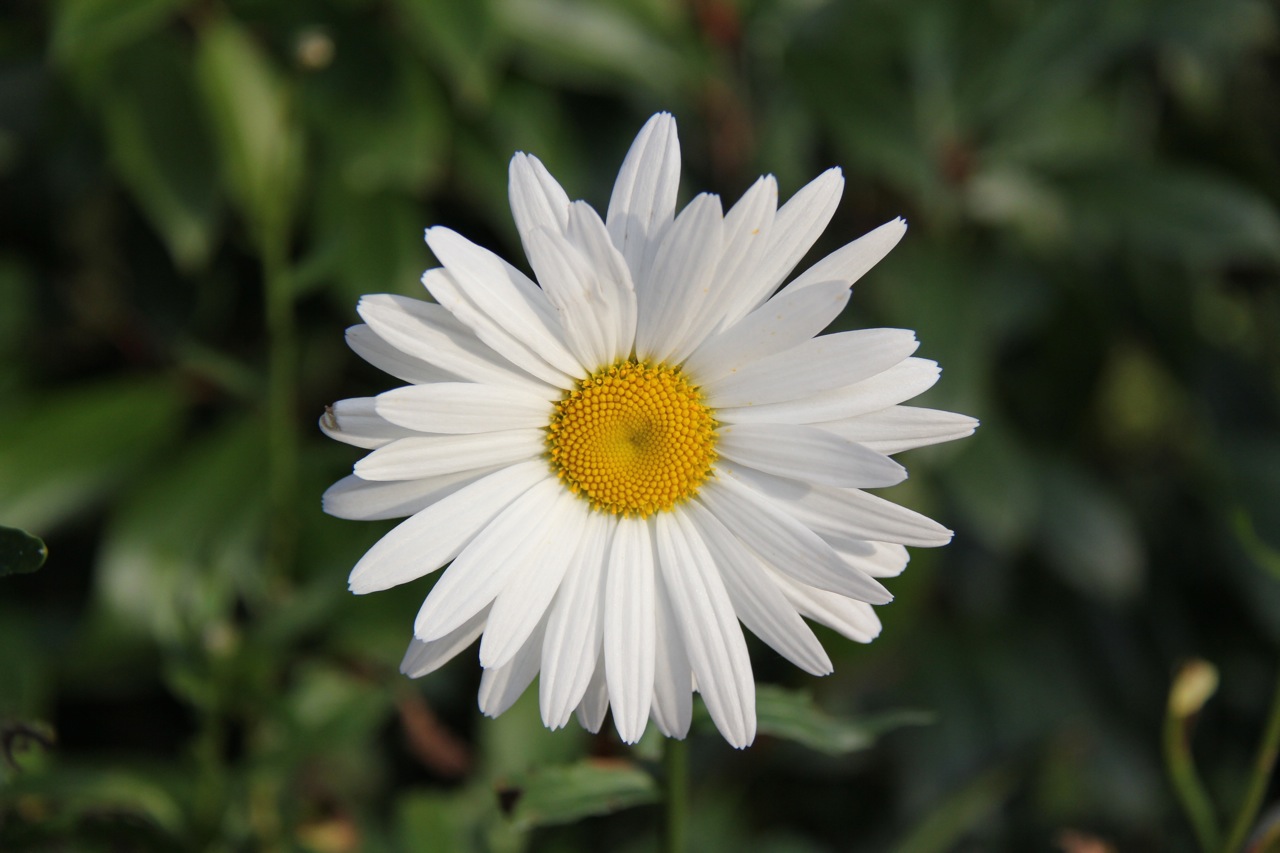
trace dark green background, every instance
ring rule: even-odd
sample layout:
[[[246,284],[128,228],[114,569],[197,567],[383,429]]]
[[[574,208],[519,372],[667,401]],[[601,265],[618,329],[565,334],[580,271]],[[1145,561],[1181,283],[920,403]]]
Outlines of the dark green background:
[[[536,152],[571,193],[602,208],[629,140],[651,112],[666,108],[680,121],[686,197],[708,188],[733,201],[760,172],[775,172],[785,196],[831,164],[846,170],[846,196],[815,257],[900,214],[912,225],[903,243],[858,285],[841,325],[913,327],[945,376],[920,402],[981,418],[975,438],[902,456],[913,478],[887,494],[957,530],[945,551],[916,551],[877,642],[863,647],[824,632],[837,673],[814,680],[753,645],[758,680],[809,689],[830,714],[860,716],[903,707],[936,712],[934,725],[896,730],[868,750],[835,758],[768,736],[742,754],[703,730],[692,741],[694,850],[1068,850],[1086,834],[1137,852],[1195,849],[1163,773],[1159,736],[1170,679],[1181,660],[1201,656],[1219,666],[1222,686],[1197,723],[1195,746],[1209,790],[1224,809],[1238,801],[1277,669],[1280,617],[1280,21],[1276,4],[1243,0],[975,0],[968,2],[773,0],[482,0],[6,0],[0,12],[0,523],[45,537],[50,560],[37,574],[0,578],[0,723],[56,740],[16,736],[15,766],[0,767],[0,848],[7,850],[650,850],[657,843],[654,806],[528,831],[500,816],[494,786],[517,786],[528,768],[623,751],[612,737],[542,732],[535,703],[523,702],[497,722],[478,719],[471,654],[418,684],[395,673],[428,581],[361,599],[346,593],[346,572],[386,527],[322,516],[318,497],[360,454],[322,438],[313,424],[327,402],[392,387],[341,343],[362,292],[420,293],[424,227],[442,222],[522,263],[506,203],[506,163],[515,149]],[[285,399],[266,382],[274,343],[264,317],[263,248],[275,245],[295,295],[299,358]],[[268,513],[268,413],[272,394],[294,409],[301,477],[287,513]],[[297,532],[296,559],[266,561],[268,530]],[[422,733],[433,713],[449,736]]]

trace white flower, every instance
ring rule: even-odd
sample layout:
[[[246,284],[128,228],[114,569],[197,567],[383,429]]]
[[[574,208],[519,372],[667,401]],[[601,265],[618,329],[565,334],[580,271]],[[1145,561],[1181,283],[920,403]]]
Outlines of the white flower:
[[[842,310],[856,281],[898,242],[907,226],[897,218],[837,251],[777,290],[832,217],[844,183],[838,168],[822,174],[779,208],[774,177],[761,177],[725,215],[718,197],[704,193],[675,215],[680,156],[674,119],[659,113],[642,128],[620,170],[604,221],[584,201],[573,202],[536,158],[520,152],[510,163],[510,198],[515,221],[537,283],[493,253],[442,227],[429,229],[426,241],[443,266],[422,276],[434,303],[384,294],[363,297],[347,341],[365,360],[410,384],[374,397],[340,401],[320,421],[329,436],[372,451],[324,495],[327,512],[352,520],[409,517],[372,547],[350,574],[351,591],[367,594],[420,578],[448,564],[420,610],[401,670],[414,678],[428,674],[480,638],[480,709],[493,717],[507,709],[537,676],[545,725],[561,728],[575,710],[582,725],[597,732],[609,707],[622,740],[638,741],[650,717],[667,736],[686,736],[695,688],[725,739],[740,748],[755,737],[754,680],[740,622],[789,661],[818,676],[832,665],[805,617],[865,643],[881,630],[872,606],[892,599],[879,579],[898,575],[909,559],[904,545],[942,546],[952,533],[928,518],[862,490],[897,484],[908,475],[890,454],[971,434],[977,422],[962,415],[899,405],[930,387],[940,374],[936,363],[911,356],[918,344],[910,330],[874,329],[817,336]]]

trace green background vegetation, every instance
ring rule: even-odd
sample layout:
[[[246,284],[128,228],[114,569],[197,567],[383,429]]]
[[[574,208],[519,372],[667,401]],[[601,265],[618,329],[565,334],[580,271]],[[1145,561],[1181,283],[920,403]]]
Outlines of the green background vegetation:
[[[1207,789],[1223,811],[1240,799],[1277,670],[1280,618],[1280,23],[1276,4],[1246,0],[976,0],[961,2],[874,0],[472,0],[6,0],[0,14],[0,523],[43,536],[50,558],[39,572],[0,578],[0,720],[14,761],[0,764],[0,850],[654,850],[658,810],[646,805],[568,825],[573,797],[616,785],[618,805],[651,799],[652,741],[633,763],[611,734],[544,733],[532,701],[491,722],[474,710],[478,670],[468,655],[419,683],[395,672],[429,580],[367,598],[346,593],[346,572],[387,527],[324,517],[318,497],[360,454],[322,438],[314,424],[326,403],[394,386],[344,348],[341,337],[363,292],[420,293],[424,227],[442,222],[518,260],[504,188],[513,150],[536,152],[573,195],[603,207],[626,145],[652,111],[672,110],[683,136],[685,197],[708,188],[733,201],[760,172],[774,172],[788,195],[828,165],[843,166],[849,188],[814,257],[899,214],[912,224],[904,243],[857,286],[842,325],[913,327],[945,376],[920,402],[980,417],[975,438],[904,455],[913,478],[886,494],[955,528],[956,542],[940,552],[917,551],[869,647],[823,633],[837,673],[814,680],[753,645],[758,680],[810,691],[835,724],[801,743],[768,735],[740,754],[702,727],[692,741],[692,850],[1083,850],[1090,836],[1129,851],[1192,851],[1195,842],[1164,774],[1160,743],[1167,691],[1180,661],[1200,656],[1218,665],[1222,686],[1196,722],[1195,749]],[[870,746],[876,715],[899,708],[933,712],[933,724],[894,730]]]

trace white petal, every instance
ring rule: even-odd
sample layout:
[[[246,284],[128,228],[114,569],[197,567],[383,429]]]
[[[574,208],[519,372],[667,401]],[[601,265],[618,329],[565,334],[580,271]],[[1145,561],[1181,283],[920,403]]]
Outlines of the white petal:
[[[699,690],[716,726],[730,744],[742,749],[753,741],[756,733],[755,688],[747,647],[729,598],[710,552],[681,510],[656,515],[658,563]]]
[[[626,260],[612,243],[606,227],[593,208],[583,202],[575,202],[570,209],[567,236],[595,272],[602,314],[613,321],[615,327],[603,329],[611,347],[604,364],[612,364],[629,357],[634,345],[637,317],[637,305],[633,278]]]
[[[536,393],[548,392],[552,386],[538,380],[500,356],[476,337],[474,333],[440,305],[390,294],[376,294],[362,297],[356,310],[375,333],[393,348],[471,381],[524,387]],[[445,276],[443,269],[427,273]]]
[[[566,345],[581,364],[596,367],[607,363],[614,349],[613,334],[618,325],[617,319],[609,315],[611,306],[603,296],[599,273],[563,233],[543,228],[530,233],[526,241],[529,260],[539,281],[560,318]]]
[[[359,356],[373,366],[403,381],[416,384],[440,381],[452,381],[458,379],[458,375],[400,350],[384,340],[367,324],[358,324],[347,328],[345,338],[348,346]]]
[[[723,219],[719,197],[701,193],[686,207],[663,236],[656,258],[646,278],[637,278],[638,319],[635,347],[639,359],[658,363],[676,359],[709,293],[710,278],[722,253]]]
[[[506,584],[497,595],[480,649],[480,663],[485,668],[501,666],[513,656],[548,609],[559,587],[570,562],[582,543],[589,510],[588,504],[566,490],[561,489],[535,543],[517,554],[512,561],[515,565]]]
[[[364,480],[352,474],[343,478],[327,489],[322,498],[322,507],[325,512],[336,517],[353,520],[375,520],[408,517],[494,471],[493,467],[411,480],[383,482]]]
[[[804,585],[784,576],[777,576],[785,594],[803,615],[828,626],[855,642],[869,643],[880,634],[881,623],[870,604]]]
[[[400,666],[400,672],[411,678],[418,678],[434,672],[477,640],[484,629],[488,612],[486,608],[445,636],[430,642],[424,642],[416,638],[411,641]]]
[[[563,233],[566,226],[570,201],[565,191],[537,158],[519,151],[511,160],[509,170],[509,199],[516,227],[528,255],[528,235],[538,228],[552,228]]]
[[[833,216],[843,190],[844,180],[838,167],[825,172],[798,192],[778,210],[768,234],[769,246],[762,255],[760,265],[753,270],[748,284],[743,287],[743,298],[737,303],[737,310],[726,317],[725,327],[732,325],[770,296],[813,245]]]
[[[828,326],[843,309],[851,296],[848,287],[838,282],[815,285],[800,291],[784,290],[732,327],[716,334],[704,342],[685,362],[685,369],[701,383],[709,382],[735,372],[750,363],[789,349],[812,338]]]
[[[551,608],[543,647],[540,686],[540,705],[543,722],[550,728],[557,729],[566,724],[575,707],[581,702],[597,666],[603,636],[602,621],[605,559],[614,524],[613,517],[589,512],[583,537],[569,565]]]
[[[820,642],[786,598],[776,580],[776,574],[768,569],[711,513],[695,501],[687,504],[684,509],[710,551],[721,574],[735,612],[744,625],[764,642],[792,663],[810,673],[819,676],[830,674],[834,668]]]
[[[902,573],[909,561],[909,554],[905,546],[896,543],[876,542],[869,542],[873,550],[869,555],[860,548],[852,550],[845,547],[845,543],[836,544],[832,546],[848,564],[857,568],[876,578],[896,577]]]
[[[875,580],[846,566],[835,551],[812,530],[781,509],[772,499],[743,484],[728,471],[719,470],[716,478],[704,485],[697,499],[730,530],[769,565],[805,583],[876,603],[885,603],[893,598],[890,593]]]
[[[376,413],[381,419],[408,429],[429,433],[458,434],[481,433],[544,427],[549,423],[555,405],[548,398],[510,387],[456,382],[440,382],[427,385],[412,385],[385,392],[376,398]]]
[[[719,428],[716,450],[721,457],[770,473],[803,481],[846,487],[864,488],[892,486],[907,478],[906,469],[886,456],[822,430],[802,425],[754,424],[731,424]]]
[[[649,525],[643,519],[624,518],[619,520],[611,546],[607,572],[604,614],[603,657],[610,702],[612,706],[615,725],[622,740],[627,743],[637,742],[645,729],[653,695],[656,634],[654,560]]]
[[[835,488],[816,484],[802,484],[742,467],[734,475],[761,493],[765,494],[789,515],[824,538],[829,536],[847,540],[863,540],[929,547],[944,545],[951,540],[952,532],[936,522],[914,511],[859,490]]]
[[[603,660],[601,659],[597,665],[580,704],[577,708],[575,714],[580,725],[586,730],[594,734],[599,732],[609,705],[609,696]]]
[[[540,288],[520,271],[492,252],[473,243],[450,229],[438,226],[427,230],[426,239],[432,251],[444,266],[448,275],[425,274],[422,281],[434,297],[482,340],[513,363],[558,387],[565,387],[564,378],[583,374],[582,366],[563,345],[563,330],[555,311]]]
[[[555,496],[564,493],[557,480],[548,478],[541,481],[517,498],[499,514],[463,548],[434,586],[418,613],[415,623],[415,636],[427,642],[448,633],[492,602],[516,569],[525,567],[517,557],[530,552],[536,553],[542,538],[546,535],[556,507]]]
[[[922,393],[936,382],[940,372],[936,362],[912,357],[870,378],[854,384],[791,401],[738,408],[719,408],[716,412],[717,419],[730,423],[761,422],[782,423],[818,423],[858,416],[895,405]]]
[[[545,618],[536,627],[528,639],[511,660],[502,666],[483,670],[478,695],[478,705],[483,714],[494,718],[509,709],[532,682],[538,672],[540,660],[540,652],[545,626]]]
[[[687,652],[681,636],[678,620],[670,600],[670,594],[660,572],[656,577],[656,648],[654,693],[651,716],[663,735],[681,740],[687,736],[692,718],[692,693],[693,679]]]
[[[711,292],[690,343],[690,349],[701,346],[708,333],[723,326],[728,316],[740,316],[751,308],[755,293],[751,285],[769,247],[769,235],[777,210],[777,183],[772,175],[760,177],[725,215],[724,248],[713,276]]]
[[[813,426],[857,442],[881,453],[892,454],[919,447],[955,440],[972,434],[978,425],[977,419],[960,414],[932,409],[904,406],[893,406],[876,412],[836,421],[818,423]]]
[[[503,468],[442,499],[398,525],[374,545],[354,567],[349,580],[351,591],[360,594],[386,589],[431,573],[450,560],[507,506],[539,481],[549,479],[549,473],[543,459]]]
[[[376,413],[375,398],[352,398],[339,401],[328,407],[319,422],[320,429],[329,437],[348,444],[366,449],[376,449],[398,439],[417,435],[413,429],[391,423]]]
[[[821,260],[788,285],[787,289],[800,289],[817,283],[837,280],[852,285],[891,251],[906,233],[907,227],[905,220],[897,218],[876,228]]]
[[[790,349],[748,364],[736,372],[703,385],[709,403],[716,408],[755,406],[799,399],[856,383],[882,372],[906,359],[919,346],[912,331],[898,329],[868,329],[826,335],[806,341]]]
[[[415,479],[477,468],[513,463],[540,456],[544,452],[545,432],[539,428],[467,435],[419,435],[394,441],[374,451],[355,464],[356,475],[368,480],[398,480]]]
[[[637,136],[623,162],[610,199],[606,219],[611,240],[625,258],[635,280],[640,281],[654,244],[673,218],[680,175],[680,152],[675,122],[670,114],[660,113],[650,118]]]

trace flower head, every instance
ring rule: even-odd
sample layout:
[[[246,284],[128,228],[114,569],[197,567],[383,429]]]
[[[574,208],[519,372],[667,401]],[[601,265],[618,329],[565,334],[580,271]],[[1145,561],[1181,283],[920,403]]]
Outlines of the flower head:
[[[674,119],[661,113],[645,124],[622,165],[604,220],[587,203],[571,200],[536,158],[517,153],[510,166],[510,204],[536,283],[514,266],[444,227],[429,229],[426,241],[442,265],[422,276],[434,303],[383,294],[364,297],[347,341],[360,356],[409,384],[374,397],[339,401],[320,423],[327,435],[372,451],[324,495],[326,511],[352,520],[408,517],[361,558],[349,578],[354,593],[372,592],[420,578],[447,566],[419,611],[401,671],[415,678],[433,671],[480,638],[480,709],[495,716],[508,708],[538,675],[543,722],[557,729],[575,713],[582,725],[596,732],[609,707],[622,740],[637,741],[651,718],[667,736],[686,736],[695,688],[725,739],[741,748],[755,738],[754,682],[741,624],[801,669],[822,676],[833,668],[806,617],[865,643],[881,630],[872,606],[892,599],[880,580],[900,573],[909,559],[904,545],[942,546],[952,534],[935,522],[863,490],[896,484],[907,476],[892,453],[970,435],[977,422],[962,415],[899,405],[935,383],[937,364],[911,356],[918,344],[910,330],[876,329],[817,336],[846,306],[852,284],[894,247],[907,228],[901,218],[880,226],[779,288],[825,227],[843,190],[839,170],[827,171],[778,208],[775,180],[764,176],[725,214],[716,195],[700,194],[676,216],[679,155]]]

